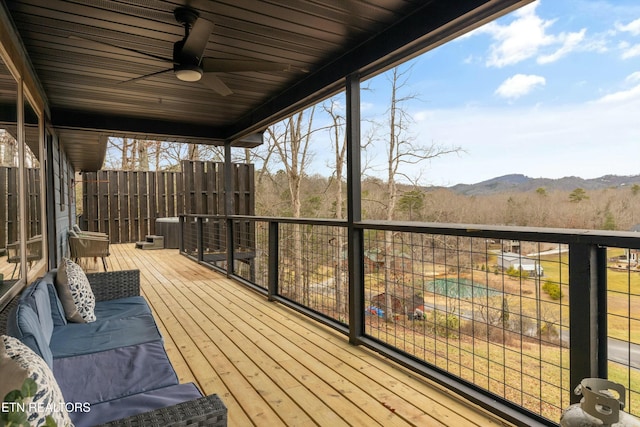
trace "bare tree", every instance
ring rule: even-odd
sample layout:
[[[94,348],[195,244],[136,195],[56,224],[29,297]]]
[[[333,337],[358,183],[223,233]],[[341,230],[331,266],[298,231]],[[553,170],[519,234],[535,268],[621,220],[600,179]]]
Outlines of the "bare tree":
[[[397,184],[398,179],[403,178],[416,185],[421,178],[421,173],[416,176],[411,176],[404,168],[410,165],[424,164],[432,159],[451,153],[457,153],[461,151],[461,147],[449,147],[438,145],[434,143],[427,145],[420,143],[411,132],[411,127],[414,122],[406,106],[409,101],[415,100],[419,97],[414,93],[404,94],[410,75],[411,67],[404,69],[395,66],[387,75],[391,91],[387,115],[387,138],[383,139],[386,145],[387,171],[387,195],[386,220],[390,221],[394,220],[398,203],[399,195]],[[391,267],[393,255],[393,233],[388,231],[385,234],[385,292],[387,300],[385,315],[386,321],[391,321],[393,317],[391,299],[395,291],[391,274]]]
[[[0,165],[5,166],[17,166],[18,155],[17,142],[11,135],[10,133],[5,130],[0,129]]]
[[[301,214],[301,185],[305,170],[311,159],[309,148],[310,139],[312,134],[315,106],[308,110],[300,112],[267,129],[268,143],[273,147],[268,150],[278,154],[278,159],[284,167],[288,180],[288,186],[293,218],[299,218]],[[303,289],[303,301],[308,304],[308,286],[304,286],[305,282],[301,255],[302,251],[302,234],[299,224],[293,224],[293,245],[292,249],[293,259],[293,270],[295,275],[292,298],[296,298],[298,289]]]
[[[141,140],[137,140],[138,165],[136,169],[139,170],[148,171],[150,166],[149,161],[149,147],[152,141]]]
[[[332,123],[329,129],[334,152],[334,176],[331,182],[334,189],[335,218],[339,220],[344,219],[343,202],[344,197],[343,188],[343,175],[346,158],[346,150],[347,146],[345,129],[346,119],[340,112],[340,107],[339,102],[335,99],[329,99],[323,106],[323,110],[330,116]],[[333,245],[335,249],[335,277],[336,299],[336,310],[339,316],[348,313],[346,293],[344,287],[344,273],[342,263],[342,253],[345,242],[342,234],[338,233]]]

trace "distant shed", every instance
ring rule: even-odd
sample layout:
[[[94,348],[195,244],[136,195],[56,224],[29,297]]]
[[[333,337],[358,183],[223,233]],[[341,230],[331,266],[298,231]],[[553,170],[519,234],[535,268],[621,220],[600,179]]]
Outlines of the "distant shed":
[[[527,272],[531,276],[536,276],[540,277],[544,275],[544,269],[537,261],[528,257],[516,253],[508,252],[501,252],[498,256],[497,263],[500,268],[507,271],[510,268]]]

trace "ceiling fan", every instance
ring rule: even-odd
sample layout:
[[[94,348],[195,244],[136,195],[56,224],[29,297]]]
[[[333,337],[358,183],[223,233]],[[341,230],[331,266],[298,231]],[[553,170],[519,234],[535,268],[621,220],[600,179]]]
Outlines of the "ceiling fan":
[[[172,58],[167,58],[93,39],[88,40],[139,54],[173,64],[173,67],[130,79],[121,83],[125,83],[144,79],[172,71],[179,80],[187,82],[199,82],[223,96],[232,95],[232,91],[215,73],[234,72],[274,72],[298,70],[302,72],[306,71],[288,64],[266,61],[217,59],[203,56],[205,49],[214,26],[212,22],[199,17],[197,10],[185,7],[179,7],[173,11],[176,21],[183,25],[185,33],[184,38],[174,43]]]

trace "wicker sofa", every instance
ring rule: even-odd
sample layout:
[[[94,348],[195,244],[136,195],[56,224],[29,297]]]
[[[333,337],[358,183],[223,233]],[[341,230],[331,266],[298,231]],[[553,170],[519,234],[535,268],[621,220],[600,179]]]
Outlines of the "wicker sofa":
[[[139,270],[87,274],[96,301],[95,310],[96,321],[89,323],[69,323],[64,318],[64,310],[56,292],[54,270],[24,289],[0,314],[0,333],[15,337],[41,357],[50,366],[65,402],[80,403],[90,410],[71,411],[69,415],[75,426],[109,425],[170,426],[192,425],[199,426],[227,426],[227,409],[217,395],[203,396],[193,383],[180,384],[164,348],[163,341],[148,304],[140,294]]]

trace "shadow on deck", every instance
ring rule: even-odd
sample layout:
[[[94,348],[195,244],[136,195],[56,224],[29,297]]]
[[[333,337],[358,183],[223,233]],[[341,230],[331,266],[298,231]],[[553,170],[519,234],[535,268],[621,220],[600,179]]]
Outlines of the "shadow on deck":
[[[307,425],[406,426],[497,426],[508,425],[500,419],[437,385],[432,383],[364,348],[350,345],[346,337],[276,303],[269,303],[264,297],[237,283],[182,256],[174,249],[147,251],[135,249],[135,244],[111,245],[109,270],[140,269],[142,292],[151,305],[164,337],[168,354],[182,382],[194,382],[207,394],[218,393],[228,406],[229,426],[303,426]]]

